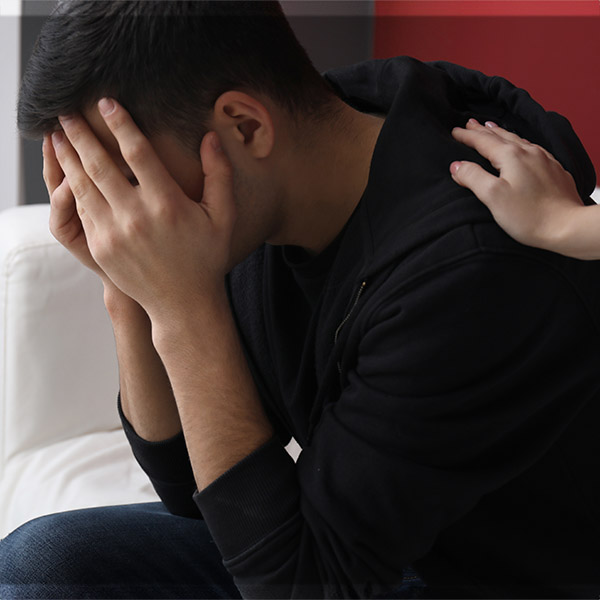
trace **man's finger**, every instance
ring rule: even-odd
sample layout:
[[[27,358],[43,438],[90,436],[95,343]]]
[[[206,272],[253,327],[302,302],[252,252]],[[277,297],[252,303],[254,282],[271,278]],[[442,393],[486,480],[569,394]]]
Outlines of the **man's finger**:
[[[66,177],[61,184],[55,188],[50,197],[51,210],[50,215],[50,228],[53,233],[60,230],[64,224],[70,221],[76,211],[76,206],[74,197],[66,179]]]
[[[58,161],[64,173],[70,189],[77,203],[79,204],[78,209],[82,208],[94,219],[100,219],[110,207],[89,177],[85,171],[77,153],[65,135],[61,132],[54,132],[52,135],[52,140]]]
[[[209,132],[203,138],[200,149],[203,172],[205,176],[203,196],[201,204],[213,220],[219,220],[225,224],[235,217],[235,207],[233,195],[233,181],[231,164],[221,148],[218,136],[215,132]]]
[[[59,118],[64,132],[77,153],[87,175],[108,202],[118,202],[123,199],[131,197],[131,186],[127,180],[98,139],[84,118],[78,115],[74,115],[69,118]]]
[[[129,114],[119,103],[112,99],[104,98],[98,102],[98,110],[118,143],[122,156],[131,169],[143,191],[147,189],[162,194],[170,192],[177,185],[157,155],[149,141],[139,129]]]
[[[60,185],[64,178],[64,174],[57,159],[49,134],[45,134],[44,137],[42,146],[43,160],[43,178],[50,197],[51,197],[57,187]]]
[[[481,201],[489,207],[491,206],[492,199],[498,197],[498,187],[506,183],[499,178],[489,173],[478,164],[466,161],[457,162],[450,164],[450,170],[453,180],[463,187],[469,188]]]

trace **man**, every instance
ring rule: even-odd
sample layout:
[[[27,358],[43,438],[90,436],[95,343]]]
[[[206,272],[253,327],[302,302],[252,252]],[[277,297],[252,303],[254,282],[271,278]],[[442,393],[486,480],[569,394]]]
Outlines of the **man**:
[[[19,529],[0,545],[2,597],[230,597],[239,593],[245,597],[590,597],[600,590],[600,551],[597,544],[600,444],[596,431],[600,408],[600,266],[521,246],[504,234],[478,199],[450,179],[447,166],[456,158],[488,164],[452,139],[451,130],[471,117],[491,119],[547,146],[573,174],[582,198],[595,186],[592,165],[567,123],[503,80],[444,63],[424,64],[405,58],[368,62],[317,76],[275,4],[271,3],[71,2],[46,24],[24,79],[19,108],[20,129],[27,135],[45,135],[45,175],[51,198],[53,235],[104,280],[106,305],[114,326],[120,369],[120,409],[127,438],[169,512],[155,505],[94,509],[41,518]],[[292,435],[303,449],[296,464],[283,448]]]

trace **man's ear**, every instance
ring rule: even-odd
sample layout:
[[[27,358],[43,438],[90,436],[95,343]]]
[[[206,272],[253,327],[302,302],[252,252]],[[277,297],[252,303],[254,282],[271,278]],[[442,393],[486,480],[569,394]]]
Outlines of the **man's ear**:
[[[266,106],[253,96],[239,91],[226,91],[215,101],[212,125],[226,145],[230,142],[242,144],[251,154],[255,158],[265,158],[270,155],[274,144],[274,129],[272,117]]]

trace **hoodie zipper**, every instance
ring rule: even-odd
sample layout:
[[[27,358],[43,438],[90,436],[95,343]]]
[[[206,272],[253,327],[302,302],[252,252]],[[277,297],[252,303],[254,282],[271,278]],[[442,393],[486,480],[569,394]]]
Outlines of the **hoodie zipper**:
[[[341,330],[350,318],[362,295],[366,286],[366,279],[361,284],[354,301],[348,312],[337,328],[334,335],[334,345],[337,343],[338,337]],[[341,375],[341,362],[337,361],[337,367],[339,372]]]

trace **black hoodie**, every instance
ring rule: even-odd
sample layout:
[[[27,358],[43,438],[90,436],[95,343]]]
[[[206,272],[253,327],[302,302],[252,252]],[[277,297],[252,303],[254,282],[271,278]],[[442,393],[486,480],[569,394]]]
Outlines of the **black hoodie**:
[[[574,176],[583,199],[591,193],[596,179],[589,159],[565,118],[546,112],[525,93],[504,80],[446,63],[424,63],[404,57],[365,62],[324,75],[343,100],[360,110],[387,115],[373,154],[368,185],[358,206],[329,256],[320,294],[308,304],[296,270],[281,247],[263,246],[231,272],[228,280],[232,306],[251,369],[278,436],[232,468],[194,499],[244,597],[371,597],[392,592],[403,581],[404,567],[412,565],[426,582],[428,597],[597,597],[600,592],[600,334],[600,262],[583,262],[523,246],[506,236],[484,205],[449,178],[450,162],[467,158],[494,170],[472,150],[453,141],[450,131],[471,117],[492,120],[549,149]],[[125,421],[133,449],[168,508],[178,514],[194,515],[192,477],[182,437],[157,446],[143,445]],[[295,465],[283,446],[292,435],[304,449]]]

